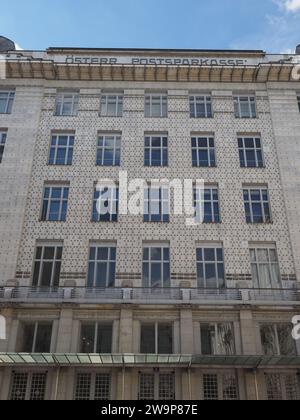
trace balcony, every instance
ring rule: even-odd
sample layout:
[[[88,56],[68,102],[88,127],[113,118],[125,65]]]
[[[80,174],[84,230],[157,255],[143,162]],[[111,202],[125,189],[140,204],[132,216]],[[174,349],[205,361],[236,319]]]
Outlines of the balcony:
[[[264,305],[268,306],[275,305],[279,306],[296,305],[300,306],[300,290],[296,289],[239,289],[235,288],[217,289],[166,288],[105,288],[107,289],[95,288],[65,287],[54,288],[36,287],[22,287],[6,286],[0,288],[0,303],[37,304],[55,304],[59,303],[90,304],[131,304],[154,305],[188,304],[201,305],[212,305],[216,306],[227,305]]]

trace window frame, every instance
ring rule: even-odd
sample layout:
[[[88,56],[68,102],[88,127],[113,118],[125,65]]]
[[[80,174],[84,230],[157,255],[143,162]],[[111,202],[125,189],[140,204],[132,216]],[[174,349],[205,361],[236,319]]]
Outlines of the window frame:
[[[145,118],[168,118],[168,93],[157,93],[151,92],[153,93],[146,93],[145,96]],[[154,115],[153,109],[154,103],[155,98],[159,98],[159,104],[156,104],[160,106],[160,114],[158,115]],[[147,110],[149,110],[149,116],[147,111]],[[149,101],[149,104],[146,102]]]
[[[259,269],[261,265],[268,265],[269,278],[272,282],[272,272],[269,268],[273,265],[277,265],[278,271],[279,279],[278,277],[277,287],[271,284],[267,289],[271,289],[282,288],[282,280],[280,266],[277,249],[276,245],[260,244],[262,245],[250,244],[249,249],[249,253],[251,269],[251,274],[253,283],[255,283],[255,277],[253,274],[253,266],[255,265],[257,276],[258,283],[261,283],[260,273],[261,273],[260,269]],[[268,260],[262,261],[258,256],[258,251],[267,251],[268,255]],[[275,253],[276,260],[273,261],[271,257],[271,250]],[[255,287],[259,289],[266,289],[265,287],[261,287],[260,284],[254,284]],[[253,251],[255,251],[255,260],[253,260]]]
[[[60,132],[62,133],[52,133],[51,136],[49,153],[48,164],[50,166],[72,166],[73,162],[75,142],[75,133],[69,134],[71,133],[66,133]],[[65,154],[64,163],[58,163],[58,149],[65,149]],[[67,137],[67,145],[60,145],[59,142],[63,137]],[[52,158],[51,159],[52,149],[54,152],[53,162],[51,162]],[[55,144],[52,143],[55,141]]]
[[[258,118],[257,106],[257,102],[256,95],[254,94],[236,94],[233,96],[234,102],[234,110],[235,118],[242,119],[254,119]],[[243,115],[242,107],[242,103],[247,103],[248,107],[248,113],[247,115]],[[252,108],[251,104],[254,104],[254,111]]]
[[[140,346],[139,350],[140,354],[150,354],[147,352],[142,352],[142,331],[143,327],[154,327],[154,346],[155,350],[153,354],[158,355],[166,355],[166,353],[160,353],[159,349],[160,335],[160,328],[162,327],[166,327],[170,328],[172,335],[172,346],[171,353],[167,353],[168,354],[174,354],[174,323],[172,322],[163,322],[165,321],[152,322],[148,321],[150,322],[141,322],[140,325]]]
[[[210,94],[189,94],[189,108],[190,118],[195,119],[212,118],[214,117],[213,106],[212,95]],[[198,115],[200,114],[197,110],[197,106],[204,104],[204,115]],[[211,108],[211,109],[209,113],[208,108],[209,104]],[[193,108],[193,113],[192,110],[192,106]]]
[[[231,401],[236,401],[240,400],[239,378],[236,371],[231,370],[217,371],[211,371],[205,370],[201,373],[202,393],[202,397],[203,401],[219,401],[226,400]],[[226,377],[234,378],[235,382],[236,398],[225,398],[225,381]],[[205,378],[209,379],[209,377],[216,379],[215,385],[214,385],[216,392],[216,398],[206,398],[205,396],[206,392],[205,387]]]
[[[270,201],[269,191],[268,186],[250,186],[246,185],[248,186],[243,186],[243,196],[245,213],[246,223],[249,224],[269,224],[273,222]],[[259,204],[261,208],[261,213],[262,221],[255,221],[254,218],[253,206]],[[259,201],[253,199],[253,195],[255,191],[259,192],[260,197]],[[268,206],[268,210],[269,216],[267,216],[266,207],[264,206]],[[247,206],[248,204],[250,213],[247,212]],[[264,200],[265,193],[267,196],[267,200]],[[248,195],[248,199],[244,196],[247,194]]]
[[[95,186],[93,196],[92,219],[92,223],[117,223],[119,218],[119,187],[116,185],[111,187],[103,186],[98,186],[102,188],[101,189]],[[97,202],[100,201],[100,206],[102,209],[102,203],[108,203],[109,211],[105,214],[98,213],[97,208]],[[103,196],[104,194],[110,196],[104,199]]]
[[[97,380],[98,377],[106,377],[108,380],[108,400],[112,399],[112,372],[106,372],[92,371],[94,372],[86,371],[75,371],[73,398],[74,401],[107,401],[107,394],[104,398],[98,399],[95,398],[96,394],[96,390]],[[85,376],[87,379],[89,376],[89,399],[82,398],[78,398],[79,387],[78,384],[80,376]]]
[[[280,344],[279,335],[279,327],[290,327],[291,332],[292,334],[292,325],[288,323],[278,322],[274,323],[270,322],[271,323],[265,322],[260,322],[259,326],[261,342],[262,351],[265,356],[269,356],[269,354],[266,353],[265,349],[262,335],[264,326],[266,328],[272,328],[273,332],[273,338],[275,339],[274,343],[276,348],[276,353],[271,355],[270,356],[283,356],[281,357],[290,356],[296,356],[298,355],[298,351],[297,346],[295,340],[293,340],[292,335],[293,334],[290,335],[291,343],[293,343],[294,350],[294,354],[286,355],[283,354]]]
[[[202,198],[201,189],[195,187],[193,188],[195,213],[195,217],[196,223],[200,223],[200,218],[201,214],[199,214],[202,207],[204,212],[204,216],[203,223],[206,224],[218,224],[222,223],[221,216],[219,190],[218,186],[212,186],[206,185],[204,190],[204,194],[203,199],[204,201],[202,206]],[[205,206],[209,204],[211,210],[209,216],[211,220],[207,220],[206,217]],[[206,194],[210,194],[210,200],[206,199]],[[214,197],[217,196],[217,199]]]
[[[146,370],[145,369],[139,372],[138,385],[138,401],[150,401],[152,400],[157,401],[171,401],[176,400],[176,376],[174,371],[168,371],[163,370],[152,372],[154,371]],[[169,395],[173,398],[167,398],[167,396],[163,397],[162,394],[163,387],[161,387],[161,379],[164,377],[168,377],[171,379],[172,383]],[[149,398],[145,399],[141,399],[142,393],[141,391],[142,387],[142,377],[147,377],[147,376],[151,378],[152,385],[149,393],[149,385],[145,384],[144,388],[148,391]],[[152,397],[151,400],[150,395]]]
[[[0,89],[0,98],[1,96],[2,95],[7,94],[6,103],[4,112],[1,112],[1,107],[0,110],[0,115],[11,115],[13,110],[13,107],[15,99],[16,92],[14,89],[10,89],[4,90],[6,89]]]
[[[70,185],[66,183],[62,184],[51,184],[46,183],[43,188],[43,195],[41,211],[40,220],[41,222],[56,223],[61,223],[66,222],[67,219],[70,190]],[[51,206],[53,202],[59,202],[59,209],[57,219],[53,220],[50,220],[51,210]],[[61,189],[60,196],[59,198],[52,197],[53,191],[56,189]],[[48,197],[45,196],[48,189],[49,191]],[[64,206],[66,207],[64,212]]]
[[[55,108],[54,112],[54,116],[59,117],[76,117],[78,114],[79,109],[80,91],[75,90],[73,91],[69,91],[65,90],[67,91],[57,91],[56,96]],[[71,105],[71,109],[70,113],[64,113],[64,106],[68,103],[72,104]],[[72,95],[72,99],[68,101],[65,98]]]
[[[113,338],[114,330],[113,332],[114,327],[113,322],[107,321],[102,322],[100,321],[88,321],[86,320],[81,322],[80,328],[79,347],[79,353],[84,354],[111,354],[113,349]],[[94,331],[93,340],[94,340],[93,351],[87,353],[87,352],[82,351],[82,342],[83,336],[82,338],[83,330],[84,326],[92,326],[94,327]],[[98,347],[98,343],[99,331],[104,327],[110,327],[111,333],[110,351],[107,352],[99,351]]]
[[[97,141],[96,154],[96,167],[121,167],[121,157],[122,141],[122,137],[121,133],[116,134],[112,133],[105,133],[107,134],[98,133]],[[113,159],[112,163],[105,163],[105,153],[108,149],[113,151]],[[107,141],[113,141],[114,143],[113,148],[107,146]],[[100,144],[101,140],[103,143],[102,147]],[[99,158],[102,153],[101,159]]]
[[[102,263],[107,263],[106,269],[105,288],[109,288],[108,289],[116,287],[116,275],[117,253],[117,243],[90,243],[89,248],[88,258],[87,275],[87,286],[86,284],[87,289],[103,289],[103,286],[97,286],[97,272],[98,274],[97,264]],[[105,249],[108,248],[108,257],[106,260],[98,259],[98,255],[99,249]],[[109,279],[113,265],[114,265],[114,277],[113,284],[109,285]],[[93,273],[93,283],[94,284],[90,285],[90,272],[92,263],[94,264]],[[95,257],[93,260],[91,257],[93,248],[95,248]],[[112,258],[112,253],[115,253],[115,259]]]
[[[224,248],[222,244],[217,245],[201,244],[197,244],[196,249],[196,254],[197,276],[197,283],[199,289],[207,290],[211,290],[213,289],[222,290],[226,288],[226,274],[225,259]],[[207,280],[206,265],[214,265],[216,274],[217,286],[213,288],[211,287],[207,287]],[[205,260],[205,250],[214,250],[214,261]],[[203,279],[204,283],[202,287],[200,284],[199,269],[198,265],[202,264]],[[221,263],[224,275],[223,284],[219,274],[218,267]],[[198,252],[202,249],[202,261],[198,259]],[[218,260],[218,251],[222,251],[222,260]]]
[[[61,269],[63,258],[63,243],[46,243],[44,244],[37,244],[35,250],[35,255],[33,263],[32,276],[32,286],[40,288],[59,288]],[[51,274],[51,278],[50,285],[45,286],[41,285],[41,281],[43,276],[43,270],[44,264],[50,262],[52,263]],[[46,248],[54,248],[54,259],[44,259]],[[37,278],[37,284],[34,284],[35,280],[35,267],[38,262],[39,264],[39,270]],[[41,250],[41,256],[38,260],[37,256],[39,247]],[[55,277],[57,273],[58,269],[58,275],[57,284],[55,284]],[[61,251],[61,258],[56,257]]]
[[[6,144],[7,140],[7,130],[0,130],[0,165],[3,161],[3,158]]]
[[[197,135],[192,135],[191,138],[192,160],[192,164],[193,168],[213,168],[217,166],[216,159],[216,154],[215,139],[214,135],[205,136]],[[199,152],[203,151],[207,152],[207,165],[205,164],[201,164],[201,162],[205,162],[200,160]],[[199,146],[199,141],[205,139],[206,141],[207,146],[205,147]],[[194,153],[196,153],[196,161],[194,158]],[[193,146],[194,142],[196,142],[196,146]],[[211,143],[213,143],[213,147],[212,148]]]
[[[48,391],[48,371],[12,371],[11,379],[10,383],[9,400],[12,401],[45,401],[47,397]],[[12,398],[12,394],[14,389],[14,383],[15,375],[26,375],[26,379],[25,392],[24,398]],[[32,398],[34,393],[34,380],[36,376],[44,376],[44,387],[43,391],[42,398]]]
[[[29,353],[35,354],[40,353],[50,353],[51,351],[52,340],[53,332],[53,321],[44,321],[46,320],[40,321],[41,320],[37,321],[27,322],[22,323],[22,328],[28,327],[29,326],[33,327],[33,333],[31,350]],[[41,352],[42,351],[36,351],[36,349],[38,345],[37,341],[38,337],[38,331],[41,326],[44,326],[51,327],[51,336],[49,342],[49,351],[45,351]],[[24,353],[24,351],[21,352]]]
[[[211,323],[205,322],[200,322],[200,329],[201,351],[201,355],[216,356],[234,356],[237,354],[236,347],[236,342],[235,331],[233,322],[227,322],[212,322]],[[223,346],[221,344],[220,331],[220,327],[225,325],[228,329],[230,328],[232,336],[233,352],[223,352],[219,349]],[[214,334],[210,335],[212,348],[212,352],[208,354],[204,353],[203,344],[202,337],[203,339],[202,333],[206,328],[209,329],[214,330]]]
[[[263,149],[262,140],[260,136],[250,137],[252,136],[238,136],[238,147],[239,151],[240,167],[243,168],[265,168],[264,150]],[[247,152],[250,152],[248,151],[254,152],[255,158],[255,166],[252,166],[247,156]],[[253,140],[253,146],[254,144],[254,148],[246,147],[246,141],[248,140]],[[257,155],[261,152],[261,162]],[[260,147],[256,146],[259,141],[260,143]],[[242,152],[243,154],[243,159],[242,161],[241,154]],[[242,147],[240,146],[240,142],[242,142]],[[243,164],[244,161],[244,166]]]
[[[168,290],[171,286],[171,251],[169,245],[159,244],[143,244],[142,253],[143,251],[142,266],[142,280],[143,288],[155,289],[159,288]],[[161,274],[160,285],[151,285],[152,279],[151,277],[153,268],[152,265],[160,263],[160,270]],[[159,249],[161,253],[161,258],[158,260],[152,259],[152,249]],[[148,285],[145,284],[146,280],[144,275],[145,273],[145,265],[148,264],[148,268],[147,272],[148,278]],[[168,274],[170,275],[166,279],[164,275],[165,274],[164,270],[165,270],[167,263],[168,265]],[[163,251],[167,248],[169,257],[166,260],[164,256],[165,252]],[[148,258],[145,258],[145,253],[148,249]]]
[[[297,94],[297,99],[299,112],[300,114],[300,93]]]
[[[99,113],[101,117],[114,118],[121,118],[123,117],[124,107],[124,93],[108,93],[104,92],[101,94],[100,101],[100,111]],[[109,113],[108,111],[110,103],[108,102],[113,99],[111,98],[115,98],[115,102],[114,104],[115,108],[115,112],[113,113]],[[104,107],[105,111],[102,111]]]
[[[169,223],[170,219],[170,188],[167,186],[159,185],[155,186],[155,185],[148,184],[148,186],[144,188],[144,212],[143,219],[144,223]],[[153,197],[153,191],[159,191],[159,198]],[[153,205],[157,210],[157,205],[159,208],[159,213],[152,213]],[[167,214],[165,211],[167,208]]]
[[[285,401],[291,401],[291,400],[299,401],[300,397],[300,385],[299,378],[296,372],[295,373],[289,372],[281,372],[281,373],[270,371],[272,372],[265,372],[265,382],[266,396],[268,401],[280,400]],[[268,385],[268,379],[271,379],[271,377],[279,382],[276,383],[279,385],[280,389],[270,389]],[[288,391],[288,385],[287,379],[294,380],[294,385],[296,385],[296,389]],[[289,392],[294,392],[294,399],[290,399]],[[275,395],[279,391],[280,395]],[[273,393],[273,396],[270,394]]]
[[[167,134],[144,134],[144,167],[169,167],[169,139]],[[154,164],[153,152],[158,151],[160,152],[160,164]],[[160,146],[153,146],[153,141],[159,139],[160,143]],[[147,162],[147,153],[149,153],[149,159]],[[146,144],[149,143],[149,146]]]

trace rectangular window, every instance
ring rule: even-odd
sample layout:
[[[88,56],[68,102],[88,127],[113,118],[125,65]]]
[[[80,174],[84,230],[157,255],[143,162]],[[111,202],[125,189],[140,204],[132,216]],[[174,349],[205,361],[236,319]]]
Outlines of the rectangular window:
[[[235,96],[234,99],[234,103],[235,117],[238,118],[256,118],[257,116],[256,105],[256,101],[255,96]]]
[[[30,400],[34,401],[45,400],[46,388],[47,377],[47,373],[26,373],[12,372],[12,381],[10,395],[10,400],[15,401],[19,401]]]
[[[258,247],[256,248],[250,248],[251,266],[252,272],[252,276],[254,283],[254,288],[265,289],[273,289],[281,288],[281,277],[276,248],[270,247]]]
[[[80,95],[78,91],[75,92],[61,92],[57,93],[55,112],[56,117],[57,116],[76,116],[78,112],[79,99],[79,95]]]
[[[112,352],[112,334],[113,328],[112,324],[90,323],[83,323],[81,327],[80,348],[80,353],[111,354]]]
[[[204,193],[204,198],[201,190],[196,188],[194,190],[194,200],[196,220],[199,223],[203,221],[205,223],[221,223],[219,200],[219,194],[217,188],[212,187],[210,188],[205,188]],[[203,216],[202,211],[204,211],[204,219]]]
[[[256,138],[252,137],[239,137],[238,140],[239,153],[240,159],[240,163],[241,167],[254,168],[260,168],[264,167],[262,144],[261,138],[257,137]]]
[[[165,288],[170,287],[170,251],[168,247],[151,246],[149,247],[143,247],[143,287],[148,288]]]
[[[108,94],[106,95],[102,95],[101,98],[101,110],[100,112],[102,117],[122,117],[123,113],[123,94]]]
[[[158,187],[150,186],[144,189],[144,222],[169,222],[170,213],[169,192],[169,187]]]
[[[203,355],[228,355],[228,356],[236,354],[235,347],[234,331],[233,324],[229,323],[220,323],[218,324],[201,324],[201,347]]]
[[[101,401],[101,400],[106,401],[111,399],[111,374],[95,373],[80,373],[76,375],[75,400],[82,401],[86,401],[90,400]]]
[[[147,94],[145,97],[145,117],[160,118],[166,118],[168,115],[168,99],[167,94]]]
[[[192,145],[192,161],[193,167],[216,167],[215,146],[215,142],[213,137],[192,137],[191,141]]]
[[[168,166],[168,136],[151,135],[153,136],[145,136],[145,154],[144,165],[147,167],[155,166],[153,167],[164,167]]]
[[[7,132],[5,131],[0,131],[0,164],[2,161],[4,152],[5,144],[6,144]]]
[[[238,383],[236,375],[233,373],[226,373],[222,374],[203,374],[203,394],[204,400],[212,401],[225,400],[238,400],[239,398]]]
[[[298,105],[299,111],[300,113],[300,95],[298,95],[297,98]]]
[[[243,191],[246,219],[247,223],[271,223],[271,216],[269,200],[269,194],[267,188],[249,188],[245,189],[245,187]]]
[[[73,153],[75,137],[74,135],[64,134],[59,134],[55,135],[52,135],[49,160],[49,165],[72,165],[73,157]]]
[[[121,135],[108,134],[106,135],[101,135],[98,137],[97,150],[97,166],[120,166],[121,150]]]
[[[211,118],[213,117],[212,104],[212,99],[210,95],[193,95],[189,97],[190,107],[190,117],[193,118]]]
[[[88,278],[88,288],[107,288],[115,286],[116,262],[116,246],[100,245],[95,245],[90,247],[89,263]]]
[[[50,185],[46,185],[44,189],[43,203],[42,210],[42,214],[41,221],[61,222],[65,222],[66,220],[68,206],[69,188],[68,186]]]
[[[138,399],[141,401],[149,401],[153,400],[162,401],[171,401],[175,400],[175,375],[172,373],[160,373],[140,373],[139,378],[139,394]]]
[[[292,337],[292,324],[265,324],[260,327],[261,338],[264,355],[271,356],[277,356],[275,355],[284,356],[297,356],[296,344]]]
[[[11,114],[14,100],[15,96],[15,91],[6,91],[0,90],[0,114]]]
[[[141,327],[141,343],[140,348],[142,354],[173,354],[173,324],[156,323],[154,324],[143,324]]]
[[[225,274],[224,263],[223,248],[206,247],[197,249],[197,268],[198,286],[199,288],[212,289],[225,288]]]
[[[43,245],[45,246],[39,246],[36,248],[36,252],[34,264],[33,282],[33,286],[46,287],[58,287],[59,285],[61,267],[63,246],[59,245],[55,245],[51,246]]]
[[[93,207],[93,214],[92,218],[93,222],[118,222],[118,211],[119,193],[119,189],[115,187],[104,187],[98,186],[94,192]]]
[[[296,374],[271,374],[267,373],[269,374],[265,374],[266,385],[267,391],[267,396],[269,401],[279,401],[283,400],[290,401],[295,401],[300,400],[300,395],[299,380]]]
[[[25,323],[22,327],[21,332],[22,336],[20,352],[25,353],[50,353],[51,342],[52,330],[52,322],[34,322],[32,323]]]

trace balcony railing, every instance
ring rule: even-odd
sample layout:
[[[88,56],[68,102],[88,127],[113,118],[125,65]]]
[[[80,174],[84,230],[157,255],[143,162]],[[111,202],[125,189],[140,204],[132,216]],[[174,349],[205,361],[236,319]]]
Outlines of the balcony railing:
[[[260,304],[271,305],[275,303],[300,305],[300,290],[296,289],[239,289],[235,288],[217,289],[166,288],[107,288],[103,289],[99,288],[61,287],[57,288],[33,287],[14,287],[6,286],[0,288],[0,302],[33,303],[98,303],[107,304],[112,303],[173,304],[187,303],[192,304],[214,305],[229,304]]]

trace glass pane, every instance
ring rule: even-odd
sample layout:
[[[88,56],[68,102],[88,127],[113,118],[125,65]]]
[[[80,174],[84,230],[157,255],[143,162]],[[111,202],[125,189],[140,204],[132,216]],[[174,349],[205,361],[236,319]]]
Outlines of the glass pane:
[[[35,350],[34,348],[35,353],[50,353],[51,340],[52,334],[52,323],[48,323],[50,324],[38,324],[37,332],[36,337]]]
[[[141,330],[141,346],[140,346],[142,355],[143,354],[154,354],[156,353],[155,344],[155,325],[142,325]]]
[[[158,327],[158,354],[172,354],[173,352],[173,329],[172,325],[163,324],[159,324]]]
[[[23,327],[23,336],[22,345],[20,351],[26,353],[31,353],[33,350],[33,344],[35,329],[35,324],[33,323],[31,324],[25,324]]]
[[[81,354],[82,353],[94,353],[95,333],[95,324],[83,324],[81,327],[80,349]]]
[[[112,325],[98,325],[97,349],[96,352],[100,354],[110,354],[112,351]]]

